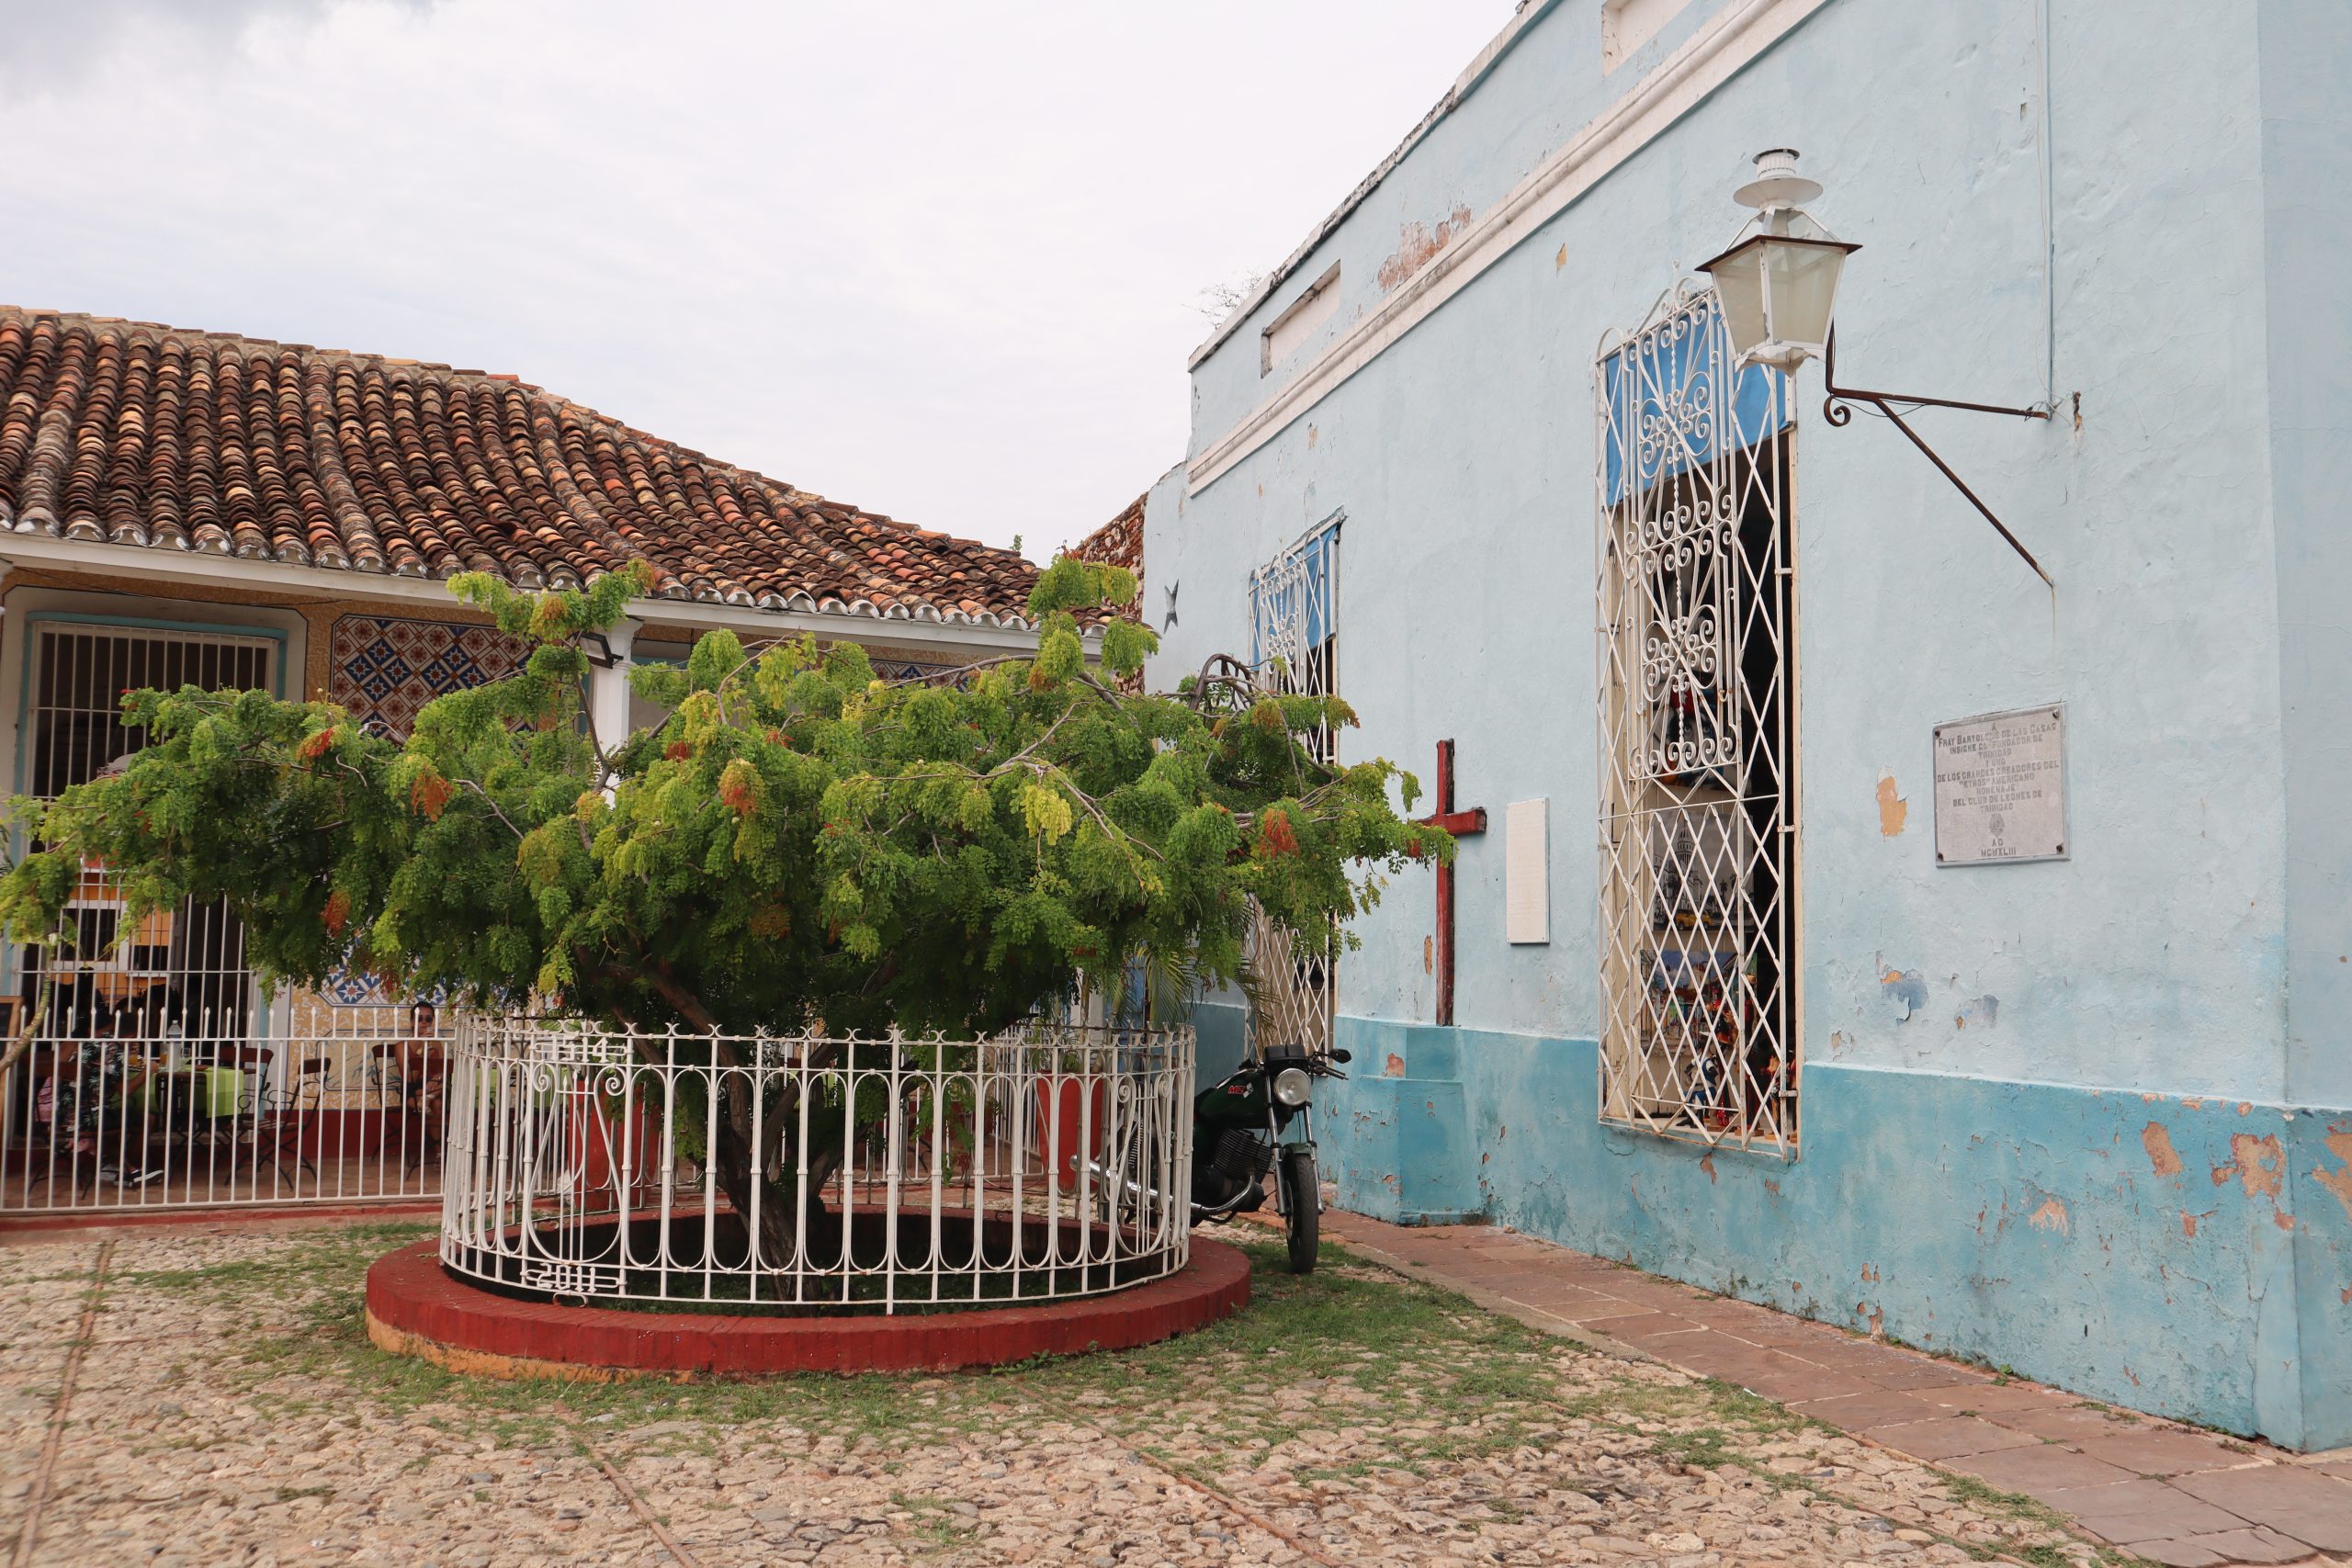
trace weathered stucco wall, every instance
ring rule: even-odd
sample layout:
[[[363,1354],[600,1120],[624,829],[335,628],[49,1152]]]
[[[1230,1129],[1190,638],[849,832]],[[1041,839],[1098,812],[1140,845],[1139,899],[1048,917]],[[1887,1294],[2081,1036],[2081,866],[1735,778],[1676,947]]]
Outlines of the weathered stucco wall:
[[[1430,779],[1436,739],[1457,739],[1460,804],[1553,801],[1550,944],[1505,944],[1500,832],[1464,845],[1460,861],[1458,1045],[1426,1074],[1411,1134],[1335,1119],[1326,1139],[1343,1168],[1425,1182],[1425,1215],[1476,1209],[1782,1304],[1843,1311],[1844,1280],[1897,1258],[1905,1284],[1871,1303],[1890,1328],[2240,1429],[2352,1439],[2352,1269],[2319,1179],[2346,1161],[2322,1153],[2352,1097],[2343,773],[2348,530],[2326,484],[2346,457],[2347,309],[2322,279],[2346,243],[2343,20],[2313,0],[2087,6],[2026,0],[1898,6],[1830,0],[1368,363],[1210,483],[1154,491],[1146,531],[1154,596],[1179,594],[1155,681],[1248,646],[1246,573],[1310,525],[1342,513],[1339,682],[1365,721],[1342,750],[1394,757]],[[1869,418],[1828,428],[1813,367],[1793,398],[1802,718],[1805,1156],[1789,1169],[1715,1159],[1597,1127],[1588,1041],[1596,1033],[1593,697],[1594,346],[1730,239],[1742,215],[1728,198],[1750,152],[1786,143],[1829,188],[1814,210],[1860,251],[1839,299],[1844,380],[2009,404],[2056,399],[2048,424],[1928,412],[1918,427],[2036,551],[2058,584],[2048,592],[1898,434]],[[1376,301],[1401,230],[1479,214],[1721,8],[1694,3],[1633,63],[1601,74],[1597,0],[1561,0],[1268,300],[1267,320],[1336,255],[1350,293],[1329,334]],[[1940,871],[1932,858],[1928,735],[1939,720],[2058,699],[2068,704],[2071,861]],[[1351,1031],[1430,1019],[1430,874],[1397,876],[1340,973]],[[2193,1236],[2114,1160],[2140,1134],[2108,1111],[2145,1092],[2177,1142],[2187,1175],[2231,1202]],[[1207,452],[1318,349],[1261,378],[1255,318],[1196,370],[1193,454]],[[2280,1209],[2212,1187],[2213,1106],[2247,1103],[2280,1140]],[[2041,1191],[2086,1218],[2058,1239],[2023,1214],[1981,1239],[1969,1193]],[[2098,1346],[2065,1354],[2036,1323],[2041,1299],[2071,1280]],[[1766,1179],[1815,1194],[1777,1225],[1760,1197]],[[1478,1110],[1516,1097],[1542,1114],[1508,1133]],[[2261,1354],[2225,1354],[2258,1319]]]
[[[2352,528],[2343,479],[2352,468],[2352,319],[2336,287],[2352,243],[2352,103],[2343,72],[2352,58],[2352,7],[2322,0],[2267,0],[2260,9],[2266,290],[2271,304],[2268,342],[2272,505],[2277,532],[2287,805],[2290,850],[2287,866],[2288,1083],[2291,1095],[2331,1103],[2352,1103]]]
[[[2352,1281],[2352,1111],[2320,1116],[2265,1104],[1869,1068],[1819,1067],[1807,1079],[1808,1148],[1797,1163],[1671,1143],[1597,1125],[1597,1046],[1576,1040],[1348,1021],[1340,1033],[1358,1063],[1324,1108],[1324,1150],[1347,1206],[1394,1220],[1425,1221],[1472,1211],[1584,1249],[1806,1315],[1989,1362],[2120,1404],[2314,1448],[2346,1440],[2339,1393],[2352,1382],[2352,1341],[2312,1316],[2310,1280]]]

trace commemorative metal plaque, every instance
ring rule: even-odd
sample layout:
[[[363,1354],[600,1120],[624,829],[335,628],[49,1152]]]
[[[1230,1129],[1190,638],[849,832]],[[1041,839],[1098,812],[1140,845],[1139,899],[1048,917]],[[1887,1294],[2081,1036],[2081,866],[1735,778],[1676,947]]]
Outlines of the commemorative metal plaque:
[[[2055,704],[1940,724],[1934,730],[1934,831],[1937,864],[1953,866],[2067,858],[2064,705]]]

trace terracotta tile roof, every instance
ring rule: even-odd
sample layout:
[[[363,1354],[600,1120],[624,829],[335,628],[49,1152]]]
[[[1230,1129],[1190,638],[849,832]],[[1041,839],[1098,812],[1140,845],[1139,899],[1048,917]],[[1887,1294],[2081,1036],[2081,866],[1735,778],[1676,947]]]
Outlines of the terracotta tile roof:
[[[1148,491],[1110,521],[1071,547],[1068,553],[1081,560],[1125,568],[1135,574],[1139,588],[1136,600],[1119,614],[1131,620],[1142,619],[1144,522]],[[1122,689],[1132,693],[1144,690],[1143,672],[1137,671],[1119,682]]]
[[[1080,560],[1125,568],[1141,579],[1143,572],[1143,528],[1147,496],[1141,495],[1118,515],[1071,547],[1069,553]]]
[[[1037,570],[1018,555],[864,513],[653,437],[509,376],[143,323],[0,306],[0,530],[397,576],[432,578],[484,569],[525,588],[571,585],[636,558],[661,568],[663,595],[707,602],[931,620],[1017,625]]]

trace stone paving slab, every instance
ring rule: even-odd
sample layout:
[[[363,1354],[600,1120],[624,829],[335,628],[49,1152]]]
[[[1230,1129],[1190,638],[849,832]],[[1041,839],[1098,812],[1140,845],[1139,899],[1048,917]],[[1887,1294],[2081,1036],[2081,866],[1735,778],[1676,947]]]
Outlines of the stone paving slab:
[[[2034,1443],[2030,1446],[1952,1457],[1943,1461],[1945,1467],[1975,1476],[1996,1487],[2047,1502],[2053,1494],[2064,1491],[2118,1483],[2134,1478],[2132,1472],[2053,1443]],[[1898,1441],[1891,1445],[1907,1452],[1907,1446]]]
[[[2177,1568],[2352,1558],[2352,1454],[2319,1456],[2311,1462],[2272,1448],[2085,1401],[2060,1391],[1717,1296],[1493,1226],[1401,1227],[1336,1211],[1325,1216],[1324,1234],[1485,1304],[1586,1337],[1601,1337],[1688,1371],[1733,1382],[1893,1451],[1944,1466],[2064,1510],[2085,1533]],[[1550,1308],[1556,1280],[1574,1286],[1573,1305]]]
[[[2177,1476],[2169,1483],[2185,1493],[2332,1552],[2352,1553],[2352,1488],[2340,1479],[2295,1466],[2261,1466],[2212,1471]]]
[[[1792,1409],[1849,1431],[1861,1431],[1950,1418],[1953,1409],[1905,1391],[1878,1390],[1868,1393],[1792,1403]]]
[[[1865,1427],[1861,1435],[1913,1457],[1932,1461],[1954,1461],[2022,1448],[2041,1450],[2043,1442],[2030,1434],[2018,1432],[1973,1416],[1947,1416],[1940,1419]]]
[[[2234,1530],[2245,1527],[2243,1519],[2154,1480],[2138,1479],[2117,1483],[2053,1492],[2046,1500],[2105,1540],[2125,1545]]]

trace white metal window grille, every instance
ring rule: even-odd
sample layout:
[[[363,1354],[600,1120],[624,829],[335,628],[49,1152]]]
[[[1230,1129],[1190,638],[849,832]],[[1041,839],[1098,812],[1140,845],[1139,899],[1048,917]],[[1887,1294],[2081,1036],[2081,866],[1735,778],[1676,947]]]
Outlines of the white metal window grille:
[[[1251,573],[1252,662],[1262,683],[1279,691],[1298,694],[1332,694],[1337,691],[1337,627],[1340,530],[1337,522],[1326,525],[1298,541]],[[1327,764],[1336,757],[1335,737],[1327,726],[1307,739],[1310,751]]]
[[[124,942],[117,941],[125,907],[101,871],[87,868],[72,908],[78,926],[75,953],[45,956],[40,949],[24,950],[19,993],[25,1006],[46,1001],[45,1027],[79,1039],[98,1030],[134,1026],[154,1038],[174,1027],[185,1034],[243,1033],[253,1003],[241,926],[223,905],[188,902],[174,911],[152,913]],[[119,704],[123,694],[141,688],[239,690],[273,686],[277,644],[270,638],[64,623],[35,626],[29,707],[25,727],[28,792],[45,800],[93,778],[147,742],[145,733],[123,725]]]
[[[1598,363],[1598,584],[1602,1119],[1679,1138],[1792,1154],[1797,1143],[1797,1036],[1794,588],[1786,381],[1763,367],[1736,368],[1713,293],[1685,288],[1669,296],[1631,336],[1606,344]]]
[[[1308,534],[1250,575],[1252,661],[1259,682],[1271,689],[1293,694],[1337,694],[1338,601],[1340,524],[1335,520]],[[1292,931],[1258,911],[1253,912],[1249,964],[1254,980],[1248,1023],[1252,1047],[1295,1044],[1317,1054],[1329,1053],[1337,1002],[1335,959],[1300,954]],[[1304,738],[1308,752],[1326,764],[1336,761],[1337,734],[1326,724]]]
[[[89,1211],[420,1198],[437,1192],[445,1051],[434,1009],[403,1005],[349,1006],[302,993],[263,1010],[246,966],[243,927],[222,904],[192,902],[145,916],[126,934],[127,904],[100,868],[87,867],[70,907],[77,928],[73,953],[17,948],[12,1005],[20,1020],[38,1007],[35,1030],[0,1085],[0,1212]],[[96,777],[148,739],[120,722],[119,697],[136,688],[276,689],[279,645],[271,637],[38,620],[32,626],[22,739],[25,790],[45,799]]]

